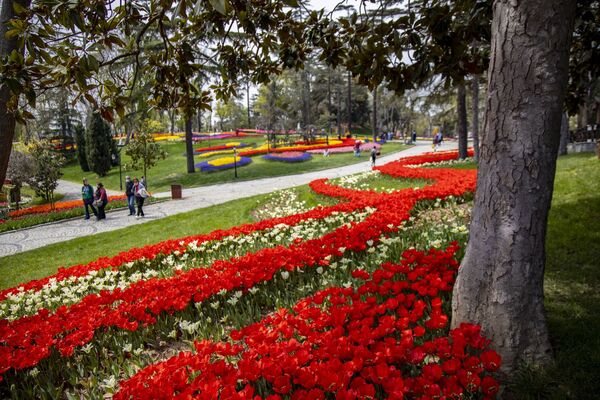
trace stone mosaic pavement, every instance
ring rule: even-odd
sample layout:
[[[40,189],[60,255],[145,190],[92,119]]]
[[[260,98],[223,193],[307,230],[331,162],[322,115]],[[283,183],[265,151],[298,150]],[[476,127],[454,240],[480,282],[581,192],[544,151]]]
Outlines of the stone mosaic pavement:
[[[80,218],[56,222],[16,231],[0,234],[0,257],[19,253],[52,244],[94,234],[116,230],[132,225],[141,224],[169,216],[242,198],[306,184],[318,178],[336,178],[370,170],[370,163],[364,155],[365,161],[353,165],[302,174],[226,183],[215,185],[192,188],[183,190],[183,199],[166,201],[144,207],[146,217],[142,219],[127,216],[129,210],[108,211],[106,220],[97,221]],[[419,142],[409,149],[380,157],[377,162],[378,165],[403,157],[415,155],[431,151],[431,142]],[[65,193],[67,198],[78,198],[80,191],[80,184],[61,181],[57,192]],[[444,141],[441,151],[456,148],[456,143]],[[155,193],[156,197],[170,197],[170,192]]]

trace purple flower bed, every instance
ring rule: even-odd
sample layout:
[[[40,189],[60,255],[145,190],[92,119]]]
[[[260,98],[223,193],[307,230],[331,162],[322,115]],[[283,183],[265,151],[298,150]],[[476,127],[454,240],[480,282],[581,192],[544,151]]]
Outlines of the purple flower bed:
[[[263,159],[271,161],[296,162],[301,162],[306,161],[312,158],[311,154],[304,152],[284,152],[280,153],[275,153],[269,154],[262,156]]]
[[[346,146],[344,147],[330,148],[329,151],[330,154],[343,153],[349,153],[354,152],[354,146]],[[371,143],[362,143],[360,146],[361,152],[370,151],[374,147],[379,151],[381,147],[381,144],[369,142]],[[316,154],[323,154],[325,150],[323,149],[316,149],[314,150],[308,150],[309,153]]]
[[[217,171],[234,168],[234,163],[230,163],[216,166],[211,164],[207,161],[195,164],[195,168],[199,169],[203,172],[212,172]],[[252,159],[248,157],[240,157],[239,161],[237,161],[237,167],[245,166],[251,163]]]

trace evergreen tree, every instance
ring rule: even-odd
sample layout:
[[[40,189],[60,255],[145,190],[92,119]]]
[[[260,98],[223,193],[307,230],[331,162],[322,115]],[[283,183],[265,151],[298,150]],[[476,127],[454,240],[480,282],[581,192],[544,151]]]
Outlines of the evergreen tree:
[[[75,135],[77,150],[77,157],[82,170],[86,172],[90,170],[87,160],[86,147],[85,138],[86,134],[85,129],[82,125],[77,125],[75,128]]]
[[[85,138],[86,148],[86,156],[89,169],[100,176],[105,176],[110,169],[112,161],[111,157],[113,153],[113,141],[108,123],[104,120],[100,113],[96,111],[92,115],[90,119]]]

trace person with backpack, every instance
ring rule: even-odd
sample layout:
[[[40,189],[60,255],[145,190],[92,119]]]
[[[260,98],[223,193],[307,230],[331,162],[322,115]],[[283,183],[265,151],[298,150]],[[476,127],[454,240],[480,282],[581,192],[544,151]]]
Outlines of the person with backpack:
[[[92,210],[93,214],[97,217],[97,212],[93,205],[94,201],[94,192],[93,187],[89,184],[87,179],[83,177],[83,185],[81,190],[83,203],[84,203],[85,215],[86,220],[90,219],[90,215],[88,207]]]
[[[125,194],[127,198],[127,203],[129,210],[129,216],[131,216],[135,215],[136,210],[135,209],[135,194],[133,190],[134,184],[135,183],[131,180],[130,176],[126,176],[126,179]]]
[[[108,197],[105,189],[100,181],[97,185],[97,189],[95,195],[95,204],[98,210],[97,216],[97,220],[106,219],[105,208],[108,203]]]

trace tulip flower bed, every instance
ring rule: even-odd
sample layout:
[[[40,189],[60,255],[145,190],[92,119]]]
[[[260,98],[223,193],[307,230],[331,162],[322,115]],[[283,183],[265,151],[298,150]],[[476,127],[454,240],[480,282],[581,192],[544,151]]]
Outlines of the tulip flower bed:
[[[329,148],[329,153],[332,154],[350,153],[354,152],[354,146],[345,146],[343,147]],[[369,151],[373,148],[379,151],[381,148],[381,144],[375,143],[369,142],[371,143],[362,143],[360,146],[361,151],[366,152],[364,151]],[[326,149],[319,149],[315,150],[308,150],[309,153],[316,154],[323,154]]]
[[[223,150],[230,150],[234,148],[240,148],[249,146],[250,145],[246,143],[236,142],[231,142],[223,145],[204,147],[195,149],[194,152],[196,154],[200,154],[209,152],[213,152]]]
[[[453,159],[457,152],[413,157],[378,167],[380,173],[402,178],[431,180],[432,184],[419,189],[410,188],[389,193],[343,188],[325,180],[313,181],[310,186],[317,193],[340,199],[342,203],[203,235],[168,241],[59,271],[56,275],[0,292],[0,372],[4,380],[0,394],[17,393],[19,397],[72,397],[101,398],[122,389],[118,396],[146,398],[199,388],[204,393],[220,392],[223,399],[234,389],[242,399],[252,392],[262,395],[323,398],[325,392],[334,392],[346,399],[373,393],[373,397],[407,395],[416,397],[434,393],[487,393],[491,396],[498,386],[481,372],[488,353],[476,327],[462,327],[448,335],[446,302],[457,264],[452,261],[456,246],[445,252],[408,252],[400,267],[387,267],[385,261],[399,262],[402,249],[412,246],[422,249],[422,233],[412,228],[411,212],[418,202],[436,205],[444,198],[459,196],[475,188],[475,171],[405,167],[409,165]],[[188,366],[177,365],[169,380],[156,387],[153,376],[172,364],[155,364],[186,348],[189,341],[198,341],[196,353],[185,353],[181,360],[191,360]],[[335,365],[354,365],[353,373],[333,386],[324,381],[311,382],[317,371],[340,371]],[[269,370],[268,365],[280,364],[296,357],[296,370]],[[371,312],[390,302],[397,304],[389,312],[389,318]],[[388,298],[382,302],[363,299],[370,289]],[[289,352],[291,346],[307,351],[308,360]],[[356,350],[348,361],[345,344],[337,347],[336,343],[351,343]],[[356,290],[357,282],[369,274],[374,278]],[[282,311],[265,318],[265,314],[282,306],[295,311]],[[253,355],[259,354],[266,362],[255,368]],[[449,228],[437,244],[448,245]],[[347,307],[348,316],[343,320],[337,307]],[[213,356],[227,355],[232,360],[216,362]],[[390,291],[397,283],[410,281],[410,285]],[[224,337],[231,337],[235,344],[219,344]],[[465,350],[457,354],[445,352],[445,348]],[[196,373],[203,365],[210,365],[212,370]],[[361,337],[373,339],[370,343],[355,341]],[[157,391],[149,397],[145,397],[144,390]],[[234,382],[241,377],[245,384],[238,386]],[[216,377],[207,386],[206,376]],[[321,342],[320,337],[334,340],[330,343]],[[300,309],[313,310],[301,316]],[[455,233],[464,239],[464,231]]]
[[[320,143],[305,145],[301,145],[283,146],[275,148],[266,144],[252,149],[241,151],[239,155],[246,156],[251,156],[272,153],[281,153],[293,151],[303,152],[311,150],[328,148],[331,149],[341,147],[345,147],[354,145],[354,139],[346,139],[342,140],[330,140],[328,144],[324,143]]]
[[[298,162],[309,161],[313,157],[309,153],[303,152],[289,151],[285,152],[273,154],[269,154],[262,156],[263,159],[271,161],[278,161],[291,163]]]
[[[74,200],[72,201],[63,201],[55,203],[53,210],[48,204],[34,206],[8,212],[6,219],[0,219],[0,232],[3,232],[20,229],[45,223],[57,221],[85,215],[82,200]],[[110,200],[106,209],[108,210],[117,208],[126,207],[126,201],[125,196],[109,196]]]
[[[20,216],[35,214],[45,214],[51,212],[61,211],[79,207],[82,207],[82,200],[72,200],[70,201],[64,201],[55,203],[53,207],[49,204],[45,204],[21,209],[9,212],[8,215],[13,218],[22,217]],[[115,196],[109,196],[109,201],[114,201],[125,200],[127,196],[121,195]]]
[[[290,395],[292,399],[325,399],[329,395],[339,399],[378,398],[459,398],[467,395],[482,394],[490,399],[498,392],[499,384],[490,374],[500,368],[501,358],[492,350],[487,349],[488,341],[481,335],[479,326],[463,324],[446,335],[443,330],[448,326],[447,303],[459,264],[453,257],[457,247],[451,247],[444,251],[421,252],[414,250],[405,251],[401,264],[385,264],[372,274],[360,269],[354,270],[351,276],[367,281],[357,288],[331,287],[301,301],[291,309],[281,309],[257,323],[230,333],[231,342],[196,341],[195,352],[182,353],[161,363],[145,368],[132,378],[122,383],[116,399],[224,398],[252,399],[257,394],[259,398],[280,399]]]
[[[246,157],[234,156],[236,157],[224,157],[209,161],[202,162],[195,165],[195,167],[199,169],[203,172],[210,172],[217,171],[239,167],[245,166],[251,163],[253,159]]]

